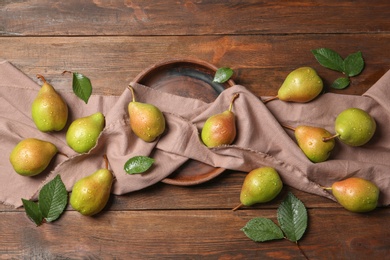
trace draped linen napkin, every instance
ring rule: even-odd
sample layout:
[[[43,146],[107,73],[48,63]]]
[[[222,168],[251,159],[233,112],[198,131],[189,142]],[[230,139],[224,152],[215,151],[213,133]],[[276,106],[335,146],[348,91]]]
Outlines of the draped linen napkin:
[[[329,186],[335,181],[354,176],[369,179],[378,185],[381,191],[379,205],[390,205],[390,132],[386,127],[390,119],[390,70],[362,96],[343,95],[330,93],[324,94],[313,101],[305,104],[291,103],[276,100],[265,104],[243,86],[236,85],[223,91],[213,103],[206,103],[199,100],[166,93],[132,82],[137,97],[137,101],[151,103],[160,108],[166,118],[167,128],[164,134],[155,142],[147,143],[136,137],[130,128],[127,107],[132,98],[131,92],[126,88],[121,96],[92,95],[87,105],[72,93],[59,91],[69,106],[70,112],[67,126],[61,132],[43,133],[36,128],[31,116],[31,104],[40,89],[39,84],[28,77],[7,61],[1,61],[0,66],[0,151],[2,155],[0,159],[0,202],[17,207],[22,205],[21,198],[36,199],[42,186],[59,174],[69,192],[77,180],[90,174],[104,166],[103,155],[107,155],[111,169],[116,179],[111,193],[119,195],[142,189],[154,184],[167,177],[189,159],[196,160],[212,166],[247,172],[260,166],[271,166],[277,170],[285,184],[303,191],[333,199],[335,198],[321,186]],[[362,147],[351,147],[337,141],[331,156],[325,163],[311,163],[296,144],[292,131],[284,129],[281,124],[296,126],[303,124],[322,127],[334,133],[334,120],[341,111],[350,107],[358,107],[364,109],[376,119],[377,130],[372,140]],[[23,139],[33,137],[52,142],[69,157],[57,154],[45,172],[33,177],[24,177],[15,173],[9,161],[9,155],[15,145]],[[237,137],[233,145],[210,149],[203,145],[199,138],[199,132],[208,117],[226,110],[233,95],[238,92],[240,95],[235,101],[233,110],[237,117]],[[80,155],[67,146],[65,138],[66,130],[70,123],[77,118],[89,115],[99,111],[106,116],[106,125],[100,136],[97,145],[88,153]],[[155,164],[146,174],[127,175],[122,167],[128,159],[139,154],[155,158]]]

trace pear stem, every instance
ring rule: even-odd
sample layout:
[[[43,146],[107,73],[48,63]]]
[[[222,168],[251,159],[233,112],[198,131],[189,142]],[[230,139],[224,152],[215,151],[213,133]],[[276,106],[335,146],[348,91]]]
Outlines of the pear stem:
[[[332,187],[323,187],[321,186],[322,189],[327,190],[332,190]]]
[[[135,96],[133,87],[130,85],[128,85],[128,89],[131,91],[132,95],[132,102],[135,102]]]
[[[233,107],[233,102],[234,102],[237,97],[238,99],[239,93],[235,93],[235,94],[232,98],[231,103],[230,101],[229,111],[231,111]]]
[[[108,169],[109,162],[106,154],[104,154],[103,157],[105,164],[105,168]]]
[[[238,205],[231,210],[234,211],[235,211],[243,206],[242,202],[241,204]]]
[[[275,96],[264,100],[262,100],[264,104],[268,103],[268,102],[273,100],[278,99],[278,96]]]
[[[65,156],[65,157],[69,158],[70,157],[66,154],[62,152],[58,151],[58,154],[61,155]]]
[[[285,128],[290,130],[295,131],[295,128],[289,125],[281,124],[281,126]]]
[[[339,136],[339,134],[335,134],[329,137],[324,137],[321,139],[325,142],[333,139]]]
[[[35,76],[39,79],[43,81],[43,83],[46,83],[46,79],[44,78],[45,77],[40,74],[38,74]]]

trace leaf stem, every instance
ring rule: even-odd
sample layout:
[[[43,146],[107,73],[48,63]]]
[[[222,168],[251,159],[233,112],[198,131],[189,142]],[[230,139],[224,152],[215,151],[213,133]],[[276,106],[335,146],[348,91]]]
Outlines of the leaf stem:
[[[231,103],[230,101],[229,111],[231,111],[233,107],[233,103],[235,100],[235,99],[239,97],[239,93],[235,93],[235,94],[232,98]]]
[[[235,211],[243,206],[243,205],[241,202],[240,204],[233,208],[232,211]]]
[[[278,96],[275,96],[264,100],[262,100],[264,104],[268,103],[268,102],[273,100],[278,99]]]
[[[72,74],[72,72],[70,71],[64,70],[66,71],[63,71],[61,75],[64,75],[66,73]]]
[[[135,98],[134,90],[132,86],[130,85],[129,84],[127,88],[131,91],[132,95],[132,102],[135,102],[136,101]]]

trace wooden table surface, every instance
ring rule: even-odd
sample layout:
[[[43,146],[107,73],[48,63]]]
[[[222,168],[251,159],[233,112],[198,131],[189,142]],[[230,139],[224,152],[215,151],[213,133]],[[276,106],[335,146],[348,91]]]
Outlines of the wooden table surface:
[[[39,72],[59,88],[65,88],[69,79],[60,75],[63,70],[79,71],[92,80],[95,94],[120,95],[128,83],[145,68],[160,61],[173,58],[197,58],[211,63],[218,67],[227,66],[235,70],[234,82],[243,85],[259,97],[274,95],[287,74],[299,66],[310,66],[316,69],[324,80],[326,91],[344,94],[360,95],[372,86],[390,67],[390,2],[386,0],[374,1],[207,1],[128,1],[70,0],[66,1],[32,0],[6,1],[0,2],[0,57],[9,61],[33,79]],[[83,217],[69,206],[59,220],[37,227],[27,218],[23,208],[16,209],[0,204],[0,259],[160,259],[305,259],[305,254],[308,259],[390,259],[390,208],[379,208],[368,214],[350,213],[331,200],[286,187],[273,202],[234,211],[230,210],[239,203],[239,195],[245,172],[226,171],[221,176],[200,185],[185,187],[159,183],[139,191],[121,196],[113,196],[102,213],[94,217]],[[276,210],[287,191],[292,191],[308,208],[309,226],[304,236],[299,242],[301,253],[297,245],[286,240],[258,243],[249,240],[240,229],[252,218],[262,216],[276,221]],[[330,48],[344,56],[362,50],[366,65],[364,71],[353,79],[350,88],[337,91],[328,87],[338,74],[319,65],[310,50],[323,47]]]

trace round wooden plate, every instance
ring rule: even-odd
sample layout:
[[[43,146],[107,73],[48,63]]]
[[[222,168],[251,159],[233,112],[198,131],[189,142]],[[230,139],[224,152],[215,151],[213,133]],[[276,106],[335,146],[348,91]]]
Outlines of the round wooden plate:
[[[205,61],[196,59],[174,59],[160,62],[151,66],[143,71],[135,77],[134,81],[143,85],[173,94],[185,97],[196,98],[208,103],[213,102],[216,98],[224,89],[232,86],[235,84],[233,80],[229,80],[222,84],[213,82],[214,75],[218,68],[211,64]],[[222,173],[225,169],[212,167],[203,163],[193,160],[189,160],[168,177],[162,180],[163,183],[182,186],[189,186],[203,183],[216,177]]]

